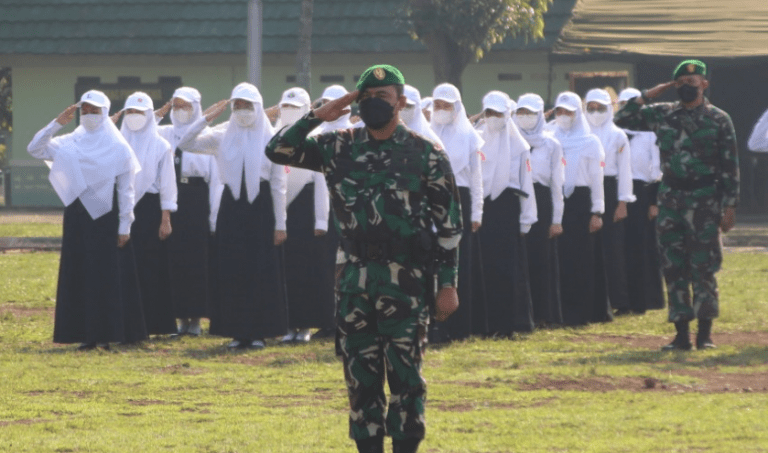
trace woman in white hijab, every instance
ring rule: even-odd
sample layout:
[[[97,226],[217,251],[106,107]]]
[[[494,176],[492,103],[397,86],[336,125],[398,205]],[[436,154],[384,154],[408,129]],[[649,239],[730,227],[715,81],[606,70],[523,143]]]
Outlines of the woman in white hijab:
[[[537,220],[537,209],[530,163],[530,147],[511,120],[510,99],[504,92],[490,91],[483,99],[483,120],[479,129],[483,137],[482,156],[483,192],[486,196],[483,205],[483,227],[479,231],[482,262],[482,275],[475,274],[474,278],[483,278],[486,292],[488,331],[495,335],[508,335],[513,332],[530,332],[534,329],[532,304],[528,278],[528,267],[525,236]]]
[[[194,123],[202,117],[200,92],[194,88],[182,87],[175,90],[171,102],[171,125],[158,126],[158,133],[169,142],[172,150],[178,198],[178,210],[170,215],[174,231],[167,241],[169,264],[169,277],[174,315],[178,320],[178,335],[201,335],[201,318],[209,316],[209,307],[216,297],[215,246],[210,236],[216,231],[216,220],[223,189],[216,160],[213,156],[192,154],[181,143],[190,132]]]
[[[625,243],[627,279],[630,309],[636,313],[643,313],[649,309],[661,309],[665,307],[660,260],[656,244],[655,219],[658,213],[656,197],[662,173],[660,167],[660,152],[656,142],[656,133],[647,131],[634,131],[624,130],[628,137],[631,149],[631,167],[633,182],[633,193],[637,200],[628,205],[625,223]],[[631,99],[642,95],[636,88],[628,88],[619,93],[618,104],[619,109]]]
[[[211,313],[211,334],[232,337],[229,348],[265,348],[265,338],[283,335],[288,330],[282,252],[280,247],[286,239],[286,167],[273,164],[265,156],[264,149],[275,132],[264,110],[261,95],[256,87],[248,83],[241,83],[234,88],[229,103],[232,109],[230,120],[212,129],[206,130],[207,124],[223,112],[227,104],[218,103],[211,107],[206,115],[193,123],[190,133],[191,138],[182,143],[188,151],[215,155],[225,187],[221,203],[217,225],[218,279],[219,295]]]
[[[56,343],[81,343],[80,350],[94,349],[98,346],[108,349],[110,342],[133,343],[147,338],[143,317],[130,232],[133,217],[135,176],[140,166],[130,146],[108,117],[110,101],[101,91],[92,90],[83,94],[79,103],[69,107],[34,136],[27,149],[32,156],[52,162],[49,180],[66,208],[64,212],[62,246],[57,290],[54,332],[53,338]],[[52,137],[73,120],[78,106],[80,110],[80,124],[73,133]]]
[[[316,129],[312,133],[312,135],[316,135],[342,129],[348,129],[352,127],[351,119],[351,112],[339,116],[339,118],[333,121],[324,122]],[[321,99],[322,104],[335,100],[349,93],[347,89],[340,85],[332,85],[327,87],[323,92]]]
[[[604,153],[599,139],[591,133],[583,112],[581,98],[573,92],[563,92],[557,98],[555,106],[555,137],[562,145],[565,162],[563,233],[559,240],[562,312],[565,325],[583,325],[593,321],[603,321],[612,319],[606,292],[605,272],[602,261],[602,251],[596,234],[602,226],[602,215],[604,211],[603,177]]]
[[[606,90],[597,88],[589,91],[585,97],[586,115],[592,133],[600,139],[605,153],[604,182],[605,210],[603,217],[603,227],[600,232],[606,269],[609,299],[612,307],[619,314],[626,314],[630,312],[625,253],[625,219],[627,215],[627,204],[636,201],[633,192],[630,143],[625,132],[613,123],[613,108],[611,96]]]
[[[537,221],[526,236],[531,292],[535,323],[562,324],[558,252],[556,239],[562,232],[562,222],[564,205],[563,196],[564,167],[563,150],[558,140],[549,132],[545,130],[544,100],[538,94],[524,94],[518,99],[516,111],[513,118],[521,134],[531,147],[531,162],[537,208]]]
[[[338,241],[337,235],[333,231],[329,234],[329,222],[330,200],[325,178],[321,173],[299,168],[286,167],[287,175],[287,232],[291,239],[284,244],[289,333],[281,339],[285,343],[289,342],[306,343],[311,339],[311,328],[319,328],[325,332],[331,333],[335,325],[334,320],[335,280],[334,271]],[[291,126],[310,110],[310,96],[303,88],[295,87],[284,92],[279,103],[279,118],[276,124],[276,130]],[[324,96],[335,96],[339,91],[332,86],[325,90]],[[349,122],[347,114],[346,124],[338,119],[332,127],[343,127]]]
[[[124,114],[120,131],[134,151],[142,169],[136,176],[135,195],[136,204],[134,210],[135,219],[131,228],[131,235],[135,253],[147,333],[153,335],[173,333],[177,330],[168,277],[168,259],[165,241],[171,233],[171,212],[177,211],[177,191],[173,161],[173,154],[169,143],[159,135],[155,118],[152,99],[145,93],[137,92],[128,97],[123,108],[114,119]]]
[[[420,92],[414,86],[404,84],[404,95],[406,98],[406,107],[400,111],[400,117],[404,124],[410,129],[437,144],[444,150],[444,145],[437,134],[432,128],[429,121],[425,116],[421,108],[421,102]]]
[[[469,120],[458,89],[451,84],[445,83],[436,87],[433,91],[433,112],[431,118],[431,126],[443,143],[451,165],[459,191],[464,228],[459,248],[459,263],[458,292],[460,303],[459,311],[465,312],[453,316],[439,326],[433,338],[440,341],[456,337],[461,338],[467,336],[471,333],[485,335],[487,332],[483,282],[473,281],[473,265],[480,265],[478,236],[474,233],[480,228],[483,212],[483,184],[480,151],[484,143],[478,131],[473,128]]]

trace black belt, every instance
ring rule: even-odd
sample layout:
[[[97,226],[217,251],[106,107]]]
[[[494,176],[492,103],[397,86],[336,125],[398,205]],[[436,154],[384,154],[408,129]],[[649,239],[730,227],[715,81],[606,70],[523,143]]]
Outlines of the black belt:
[[[708,175],[693,179],[682,179],[666,176],[662,177],[662,183],[674,190],[687,191],[694,191],[700,189],[717,185],[718,181],[716,175]]]
[[[207,185],[207,182],[206,182],[204,177],[182,177],[180,178],[179,179],[179,183],[191,186],[196,186]]]

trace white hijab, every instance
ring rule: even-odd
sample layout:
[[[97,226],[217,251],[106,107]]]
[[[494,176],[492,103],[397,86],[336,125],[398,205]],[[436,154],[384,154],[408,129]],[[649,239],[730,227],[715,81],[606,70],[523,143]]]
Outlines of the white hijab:
[[[331,122],[324,122],[314,131],[313,135],[325,133],[343,129],[348,129],[353,126],[350,120],[351,112],[350,112]],[[322,100],[330,101],[335,100],[349,93],[347,89],[340,85],[331,85],[325,89],[321,97]]]
[[[160,136],[154,115],[153,101],[146,93],[136,92],[127,98],[123,111],[132,108],[142,110],[146,120],[145,124],[139,131],[134,131],[129,128],[124,119],[120,131],[133,150],[142,169],[136,176],[135,185],[135,199],[137,203],[155,181],[157,176],[156,172],[150,170],[160,160],[159,156],[170,151],[170,144]]]
[[[192,104],[193,110],[189,122],[182,124],[177,122],[172,111],[170,116],[173,127],[173,141],[170,143],[172,150],[175,150],[181,140],[192,127],[196,121],[202,117],[201,98],[201,94],[197,89],[190,87],[181,87],[176,89],[172,97],[172,98],[179,98]]]
[[[537,114],[538,121],[536,125],[533,129],[526,130],[518,127],[519,131],[527,142],[534,148],[542,146],[546,140],[544,136],[546,123],[544,116],[544,101],[538,94],[528,93],[521,96],[517,102],[516,109],[524,108]],[[517,113],[515,112],[512,117],[517,125]]]
[[[420,92],[415,87],[406,84],[404,87],[404,96],[408,99],[409,103],[414,103],[414,115],[410,122],[403,122],[407,127],[417,133],[439,145],[442,149],[444,146],[436,132],[431,127],[429,122],[424,115],[421,106],[421,101]]]
[[[474,129],[468,118],[462,102],[459,90],[451,84],[444,83],[434,88],[432,99],[453,103],[453,119],[449,124],[441,125],[435,122],[435,112],[433,111],[430,124],[443,143],[454,173],[460,173],[469,164],[471,153],[479,151],[484,143],[477,130]]]
[[[482,167],[482,171],[484,183],[483,193],[489,195],[493,201],[508,187],[513,180],[517,181],[519,189],[522,179],[522,172],[527,170],[521,167],[520,155],[531,148],[524,139],[511,119],[510,101],[509,96],[500,91],[490,91],[483,99],[483,110],[490,109],[504,114],[504,126],[498,130],[491,130],[485,121],[479,128],[485,143],[481,149],[485,158]]]
[[[231,119],[221,126],[226,128],[220,146],[218,161],[222,181],[229,186],[235,200],[239,200],[243,172],[245,173],[248,202],[252,203],[259,193],[262,164],[265,154],[266,146],[274,134],[274,130],[263,108],[263,100],[257,88],[250,83],[242,82],[232,90],[231,103],[233,107],[235,99],[241,99],[252,102],[256,116],[254,123],[247,127],[241,126]]]
[[[101,108],[102,121],[95,130],[87,130],[81,124],[71,133],[61,137],[61,147],[54,157],[49,175],[49,180],[65,206],[69,206],[78,197],[92,218],[96,219],[111,211],[113,207],[113,190],[99,191],[101,187],[114,183],[116,177],[129,171],[135,174],[139,172],[141,167],[131,147],[108,116],[111,103],[105,94],[96,90],[90,90],[82,95],[79,105],[86,102]],[[98,197],[97,192],[103,193],[103,198]]]
[[[625,135],[621,129],[613,123],[614,110],[610,95],[606,90],[597,88],[589,91],[585,98],[585,105],[591,102],[597,102],[607,107],[606,120],[601,124],[596,126],[589,123],[592,133],[598,137],[603,145],[604,150],[612,149],[616,149],[623,140]]]
[[[299,116],[302,117],[310,111],[310,96],[303,88],[295,87],[284,92],[280,101],[281,114],[274,129],[279,130],[285,127],[289,127],[293,125],[295,121],[288,122],[282,115],[282,104],[289,104],[299,108]],[[286,177],[287,186],[286,193],[286,204],[289,205],[299,194],[307,184],[313,181],[313,171],[294,167],[286,167],[287,176]]]
[[[558,125],[554,125],[554,136],[561,144],[566,163],[565,168],[565,197],[569,196],[573,193],[574,187],[573,183],[577,178],[581,157],[590,155],[601,160],[603,152],[599,139],[591,132],[583,111],[581,98],[575,93],[567,91],[559,94],[554,107],[562,107],[575,112],[573,124],[569,130],[564,130]]]

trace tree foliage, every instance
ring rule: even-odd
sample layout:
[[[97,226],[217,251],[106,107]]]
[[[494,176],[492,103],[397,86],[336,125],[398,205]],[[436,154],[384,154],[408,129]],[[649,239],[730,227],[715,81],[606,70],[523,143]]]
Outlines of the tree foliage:
[[[552,0],[406,0],[401,15],[412,37],[423,42],[432,55],[436,83],[448,81],[460,87],[461,73],[470,62],[479,61],[493,45],[501,42],[508,37],[522,36],[526,39],[541,39],[544,35],[544,16]]]

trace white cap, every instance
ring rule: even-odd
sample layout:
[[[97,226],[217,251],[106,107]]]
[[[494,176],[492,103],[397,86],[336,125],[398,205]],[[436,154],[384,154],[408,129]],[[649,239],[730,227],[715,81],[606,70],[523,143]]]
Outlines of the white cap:
[[[585,103],[594,102],[607,106],[611,105],[612,101],[610,95],[606,90],[598,88],[594,88],[588,92],[585,99]]]
[[[640,90],[631,87],[625,89],[620,92],[618,99],[619,102],[624,102],[637,97],[641,96]]]
[[[516,110],[519,109],[524,108],[532,112],[540,112],[544,110],[544,102],[542,98],[537,94],[532,93],[528,93],[523,95],[518,99],[517,104]]]
[[[298,107],[306,106],[310,105],[311,101],[308,93],[302,88],[298,87],[294,87],[289,89],[284,92],[282,96],[279,104],[281,105],[286,104]]]
[[[434,88],[433,95],[433,100],[439,100],[451,103],[454,103],[461,100],[461,95],[458,89],[454,85],[447,83],[443,83]]]
[[[135,109],[143,111],[150,110],[154,110],[153,103],[152,99],[145,93],[141,92],[136,92],[129,96],[125,101],[124,110],[131,109]]]
[[[563,92],[558,95],[555,105],[555,108],[562,108],[569,111],[574,112],[581,108],[581,102],[580,98],[577,94],[570,92]]]
[[[247,82],[243,82],[234,87],[231,96],[231,100],[240,99],[251,102],[255,104],[262,104],[262,98],[258,90],[255,86]]]
[[[505,113],[509,111],[510,107],[509,103],[510,99],[508,95],[500,91],[491,91],[485,95],[482,101],[483,110],[489,109],[501,113]]]
[[[347,94],[348,94],[348,90],[340,85],[333,85],[326,87],[322,94],[321,99],[330,101],[335,100]]]
[[[201,102],[201,97],[200,93],[197,89],[190,87],[181,87],[176,89],[173,95],[173,98],[178,98],[190,103]]]
[[[77,105],[79,107],[84,103],[90,104],[96,107],[106,107],[108,110],[111,104],[109,99],[103,92],[96,90],[89,90],[82,95],[80,100]]]
[[[404,88],[404,95],[406,98],[406,104],[410,106],[414,106],[419,104],[421,109],[421,103],[420,92],[414,87],[405,83]]]

